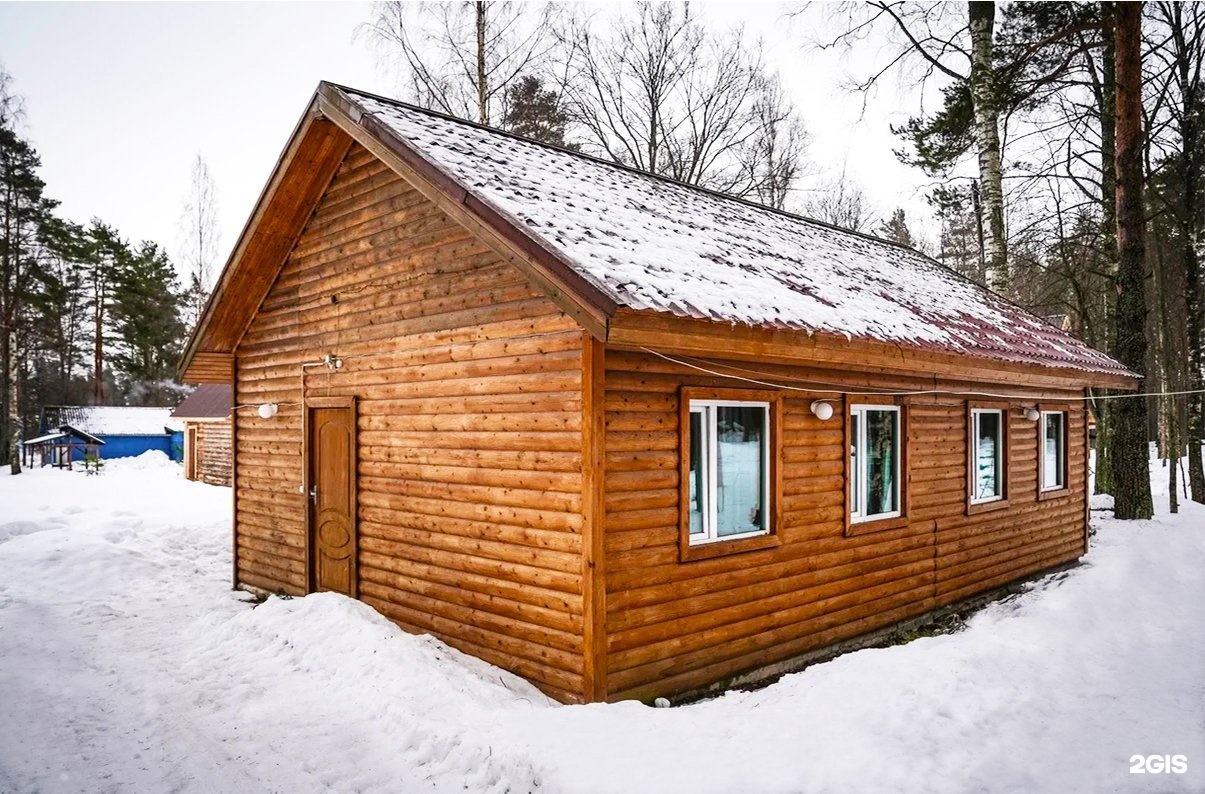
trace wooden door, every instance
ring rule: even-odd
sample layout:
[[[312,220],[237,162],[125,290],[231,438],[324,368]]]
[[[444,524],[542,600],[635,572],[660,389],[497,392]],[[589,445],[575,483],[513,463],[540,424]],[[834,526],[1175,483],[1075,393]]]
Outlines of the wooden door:
[[[185,467],[185,477],[189,480],[196,480],[198,475],[198,457],[199,453],[198,444],[198,428],[194,425],[188,425],[186,430],[183,455]]]
[[[306,487],[308,503],[307,550],[310,591],[333,591],[357,597],[356,454],[356,416],[354,398],[321,398],[308,400],[306,405],[305,452]]]

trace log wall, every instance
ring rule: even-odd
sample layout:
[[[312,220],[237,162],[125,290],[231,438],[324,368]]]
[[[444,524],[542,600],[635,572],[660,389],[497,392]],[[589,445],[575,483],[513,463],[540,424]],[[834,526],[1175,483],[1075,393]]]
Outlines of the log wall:
[[[307,368],[304,378],[306,396],[355,396],[358,400],[359,597],[409,631],[432,633],[449,644],[525,676],[561,700],[580,700],[583,692],[582,497],[582,331],[497,256],[362,148],[353,145],[236,350],[236,404],[278,403],[279,415],[264,421],[252,411],[237,411],[236,576],[238,582],[273,592],[304,593],[305,500],[298,488],[302,478],[302,365],[332,353],[342,357],[343,369]]]
[[[1038,426],[1024,418],[1018,401],[1011,412],[1010,499],[1007,509],[967,516],[967,403],[962,399],[909,398],[909,519],[903,527],[846,536],[844,419],[839,399],[834,418],[821,423],[808,408],[822,393],[784,393],[779,547],[682,562],[679,553],[679,390],[684,386],[758,388],[730,380],[706,376],[646,354],[609,349],[606,356],[605,538],[607,666],[609,698],[645,698],[692,690],[899,622],[964,597],[1080,557],[1085,548],[1083,404],[1069,405],[1069,490],[1064,494],[1038,503],[1036,473]],[[845,372],[757,366],[776,377],[848,388],[933,389],[934,379],[860,376]]]
[[[196,428],[196,442],[198,448],[196,452],[194,478],[212,485],[230,486],[232,475],[232,423],[228,421],[190,423]]]

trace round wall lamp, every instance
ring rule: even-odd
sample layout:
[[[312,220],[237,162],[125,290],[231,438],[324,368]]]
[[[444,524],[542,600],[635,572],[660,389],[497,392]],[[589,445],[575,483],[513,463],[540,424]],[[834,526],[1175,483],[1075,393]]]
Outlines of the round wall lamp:
[[[810,409],[812,414],[821,421],[827,421],[832,418],[834,412],[832,404],[826,401],[819,400],[811,402]]]
[[[265,403],[258,406],[257,413],[260,418],[265,419],[270,419],[277,415],[278,411],[278,405],[274,403]]]
[[[1035,408],[1026,408],[1024,414],[1026,419],[1030,421],[1035,422],[1039,420],[1042,414]]]

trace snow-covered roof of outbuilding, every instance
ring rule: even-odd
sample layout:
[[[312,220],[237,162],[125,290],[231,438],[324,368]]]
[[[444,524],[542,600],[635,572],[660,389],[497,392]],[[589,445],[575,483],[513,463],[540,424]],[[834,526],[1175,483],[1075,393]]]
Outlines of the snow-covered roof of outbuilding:
[[[163,435],[169,428],[178,429],[179,423],[171,418],[172,409],[165,407],[85,406],[47,406],[44,410],[43,426],[49,429],[68,425],[85,433],[96,436],[133,435]]]
[[[347,88],[331,86],[355,108],[374,119],[448,179],[541,242],[619,307],[743,325],[797,329],[1005,361],[1120,375],[1130,375],[1124,366],[1065,332],[912,249],[793,215]]]

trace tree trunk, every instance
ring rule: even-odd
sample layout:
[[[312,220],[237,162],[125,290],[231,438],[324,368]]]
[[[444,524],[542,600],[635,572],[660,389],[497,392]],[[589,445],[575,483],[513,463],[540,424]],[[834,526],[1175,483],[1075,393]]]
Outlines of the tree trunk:
[[[1125,3],[1115,7],[1116,148],[1118,269],[1115,319],[1117,330],[1116,354],[1121,363],[1136,372],[1142,373],[1146,367],[1147,341],[1145,333],[1146,297],[1144,285],[1145,217],[1143,201],[1141,31],[1141,3]],[[1111,445],[1115,514],[1118,519],[1143,519],[1152,517],[1153,507],[1150,484],[1147,409],[1146,400],[1138,396],[1115,401]],[[1145,390],[1145,383],[1139,382],[1139,395]]]
[[[14,396],[11,392],[10,387],[9,373],[15,368],[12,364],[11,333],[5,330],[0,334],[0,384],[3,388],[2,399],[0,399],[0,409],[5,420],[0,423],[0,465],[11,462],[9,457],[11,445],[10,434],[10,424],[7,419],[11,412],[10,402]],[[0,324],[4,318],[0,316]]]
[[[1101,200],[1102,238],[1105,248],[1107,278],[1106,289],[1111,289],[1117,262],[1116,170],[1116,94],[1113,7],[1112,2],[1102,2],[1101,7],[1101,36],[1104,43],[1101,64],[1102,77],[1098,95],[1101,136]],[[1113,494],[1113,485],[1111,452],[1112,444],[1112,400],[1101,400],[1096,402],[1097,423],[1095,481],[1094,491],[1098,494]],[[1115,353],[1116,341],[1114,332],[1113,307],[1110,299],[1105,306],[1103,321],[1106,338],[1096,341],[1111,353]]]
[[[489,125],[488,95],[486,49],[487,16],[488,2],[479,1],[474,4],[476,15],[476,30],[477,82],[479,109],[479,122],[484,125]]]
[[[974,135],[978,156],[979,174],[988,230],[986,243],[987,285],[994,290],[1002,291],[1007,287],[1008,274],[998,110],[994,72],[992,59],[995,9],[995,2],[968,2],[968,8],[972,53],[972,60],[969,80],[974,112]]]
[[[21,377],[20,356],[18,350],[18,346],[13,339],[16,333],[9,331],[9,349],[8,388],[9,403],[7,421],[9,437],[7,450],[9,457],[10,471],[12,475],[20,474],[22,470],[20,455],[20,444],[23,434],[20,406],[20,387]]]
[[[93,405],[104,405],[104,349],[103,326],[104,304],[105,297],[102,285],[98,283],[96,287],[94,314],[94,358],[93,362],[94,374],[94,384]]]
[[[1182,202],[1179,215],[1186,307],[1186,325],[1188,364],[1186,389],[1196,391],[1203,389],[1202,367],[1205,363],[1202,347],[1202,317],[1200,265],[1197,249],[1198,238],[1199,164],[1195,155],[1198,147],[1197,106],[1200,100],[1190,68],[1188,54],[1190,47],[1183,24],[1182,8],[1174,7],[1173,33],[1176,51],[1181,55],[1176,60],[1180,99],[1184,106],[1180,114],[1180,166],[1182,185]],[[1202,463],[1201,445],[1205,430],[1205,394],[1188,394],[1188,420],[1187,445],[1189,460],[1188,477],[1192,501],[1205,504],[1205,468]]]

